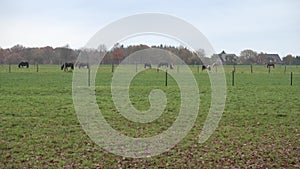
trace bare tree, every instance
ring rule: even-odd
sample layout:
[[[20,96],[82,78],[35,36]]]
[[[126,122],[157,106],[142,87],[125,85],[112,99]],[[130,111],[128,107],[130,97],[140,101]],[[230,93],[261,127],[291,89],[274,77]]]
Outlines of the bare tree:
[[[198,57],[205,57],[205,53],[206,54],[204,49],[200,48],[197,50],[196,51],[196,55],[197,53]]]
[[[250,49],[246,49],[246,50],[241,51],[240,56],[240,60],[242,63],[243,64],[251,64],[256,63],[257,57],[257,52],[254,51]]]

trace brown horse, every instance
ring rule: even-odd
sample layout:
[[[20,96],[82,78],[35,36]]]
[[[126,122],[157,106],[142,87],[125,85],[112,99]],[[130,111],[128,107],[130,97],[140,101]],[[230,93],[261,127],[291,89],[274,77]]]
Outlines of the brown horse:
[[[145,63],[144,66],[145,70],[148,66],[151,70],[152,67],[150,63]]]
[[[165,62],[161,62],[160,64],[159,62],[158,68],[163,67],[163,66],[168,67],[169,65],[169,64]]]
[[[85,67],[89,69],[89,66],[91,66],[87,63],[77,63],[76,65],[80,70],[80,68],[84,68]]]
[[[274,68],[275,68],[275,64],[273,63],[269,63],[267,64],[267,68],[268,68],[272,66]]]

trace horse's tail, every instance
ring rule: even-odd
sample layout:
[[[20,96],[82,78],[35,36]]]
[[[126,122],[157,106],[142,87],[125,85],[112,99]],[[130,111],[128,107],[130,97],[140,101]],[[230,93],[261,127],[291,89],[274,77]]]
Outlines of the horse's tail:
[[[64,63],[61,67],[61,70],[63,70],[65,65]]]

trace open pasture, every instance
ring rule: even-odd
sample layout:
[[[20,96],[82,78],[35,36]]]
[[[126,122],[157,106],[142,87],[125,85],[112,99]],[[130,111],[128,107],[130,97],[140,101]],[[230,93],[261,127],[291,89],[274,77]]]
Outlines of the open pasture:
[[[209,109],[211,98],[209,77],[205,71],[198,70],[198,66],[190,66],[198,83],[200,95],[200,106],[198,116],[193,128],[183,140],[169,151],[157,156],[141,159],[124,158],[107,152],[93,142],[84,132],[78,120],[73,106],[72,93],[72,72],[62,72],[59,65],[39,65],[39,71],[33,64],[28,68],[19,69],[16,65],[12,65],[10,74],[8,65],[0,65],[0,164],[0,168],[200,168],[300,168],[300,66],[287,66],[285,74],[285,67],[278,65],[268,73],[266,66],[253,66],[253,73],[250,72],[250,65],[236,65],[235,86],[231,86],[233,66],[225,66],[227,85],[227,95],[226,106],[221,120],[217,129],[211,137],[203,144],[198,143],[199,135]],[[131,137],[147,137],[155,135],[170,127],[178,115],[180,102],[180,92],[175,80],[169,77],[167,86],[165,86],[165,75],[163,71],[158,72],[154,69],[148,69],[138,74],[131,83],[130,90],[130,98],[134,106],[141,111],[149,108],[148,96],[150,91],[154,89],[160,89],[164,91],[168,100],[167,106],[162,115],[153,122],[144,124],[131,122],[120,115],[115,107],[111,97],[111,89],[110,85],[112,74],[110,65],[101,65],[98,71],[95,84],[98,105],[106,119],[113,128]],[[184,73],[176,65],[172,73]],[[290,85],[290,72],[293,72],[293,86]],[[144,69],[142,65],[138,65],[138,69]],[[85,68],[80,71],[87,71]]]

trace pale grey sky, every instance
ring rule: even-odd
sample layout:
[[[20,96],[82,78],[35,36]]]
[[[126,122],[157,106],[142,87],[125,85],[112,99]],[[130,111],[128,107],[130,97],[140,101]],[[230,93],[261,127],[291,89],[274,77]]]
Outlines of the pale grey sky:
[[[159,13],[168,14],[182,19],[190,23],[199,29],[209,40],[217,52],[224,50],[230,53],[239,54],[242,49],[252,49],[258,52],[277,53],[282,57],[288,54],[300,55],[300,45],[299,41],[300,37],[300,1],[294,0],[223,0],[202,1],[198,0],[187,1],[171,0],[173,1],[145,0],[130,0],[126,1],[108,0],[104,1],[88,0],[73,0],[65,1],[53,0],[49,1],[29,0],[0,0],[0,47],[5,48],[11,47],[18,44],[29,47],[54,46],[52,47],[63,46],[68,43],[72,48],[78,48],[83,47],[90,38],[100,29],[114,21],[130,15],[142,13]],[[149,44],[158,43],[161,41],[145,37],[145,43],[149,41]],[[144,38],[139,38],[134,40],[138,43],[142,43]],[[171,43],[173,42],[162,39],[162,43]]]

